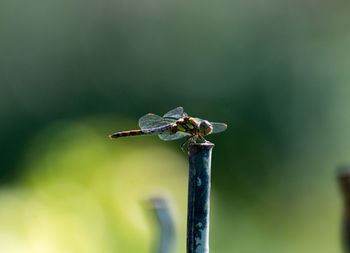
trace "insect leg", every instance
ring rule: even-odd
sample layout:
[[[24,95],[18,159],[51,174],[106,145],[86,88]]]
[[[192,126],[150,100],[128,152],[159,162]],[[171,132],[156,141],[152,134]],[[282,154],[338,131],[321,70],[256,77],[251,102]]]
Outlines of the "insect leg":
[[[199,135],[198,134],[199,139],[204,142],[208,142],[207,141],[203,136]]]
[[[181,150],[186,154],[187,153],[185,148],[185,144],[190,142],[190,139],[194,137],[193,136],[189,136],[189,138],[188,136],[184,142],[183,142],[181,146]],[[186,148],[188,149],[188,144]]]
[[[191,143],[195,143],[197,138],[198,138],[197,135],[193,135],[188,139],[186,147],[187,151],[189,150],[189,146]]]

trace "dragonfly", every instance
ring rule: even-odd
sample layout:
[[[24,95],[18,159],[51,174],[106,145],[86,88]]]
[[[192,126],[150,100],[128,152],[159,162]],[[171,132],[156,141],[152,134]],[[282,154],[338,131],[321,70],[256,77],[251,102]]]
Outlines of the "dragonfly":
[[[203,142],[207,142],[204,137],[208,135],[225,131],[227,128],[227,124],[223,123],[211,122],[198,118],[189,116],[184,111],[183,107],[178,107],[163,115],[162,117],[152,113],[149,113],[141,117],[138,122],[140,129],[117,132],[110,135],[110,138],[116,138],[132,136],[149,135],[158,135],[160,139],[165,141],[176,140],[182,138],[187,137],[185,141],[181,146],[183,151],[186,143],[189,145],[192,143]]]

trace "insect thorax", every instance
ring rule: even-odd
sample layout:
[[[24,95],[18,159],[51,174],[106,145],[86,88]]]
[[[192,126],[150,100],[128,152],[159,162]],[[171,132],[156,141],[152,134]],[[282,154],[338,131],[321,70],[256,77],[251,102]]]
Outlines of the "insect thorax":
[[[179,131],[189,133],[192,135],[194,135],[198,134],[199,128],[199,123],[194,119],[190,117],[185,117],[176,121],[176,125],[177,131]]]

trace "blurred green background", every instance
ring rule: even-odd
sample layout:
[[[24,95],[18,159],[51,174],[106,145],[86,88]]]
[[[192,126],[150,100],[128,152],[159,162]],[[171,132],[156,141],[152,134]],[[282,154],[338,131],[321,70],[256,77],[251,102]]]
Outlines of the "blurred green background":
[[[172,204],[177,231],[176,252],[185,252],[186,203],[187,199],[187,159],[179,148],[181,141],[163,142],[156,137],[139,137],[110,141],[107,136],[114,131],[137,128],[137,119],[149,111],[161,115],[177,106],[183,106],[189,114],[213,121],[228,123],[229,127],[226,132],[208,137],[215,145],[212,163],[211,252],[270,253],[341,253],[340,240],[341,200],[335,178],[335,166],[350,160],[350,119],[349,115],[350,97],[350,21],[348,0],[316,1],[239,0],[235,1],[105,0],[100,1],[82,0],[43,1],[3,0],[0,4],[0,140],[1,144],[0,175],[0,253],[113,252],[155,252],[159,232],[155,218],[150,211],[148,199],[157,194],[165,195]]]

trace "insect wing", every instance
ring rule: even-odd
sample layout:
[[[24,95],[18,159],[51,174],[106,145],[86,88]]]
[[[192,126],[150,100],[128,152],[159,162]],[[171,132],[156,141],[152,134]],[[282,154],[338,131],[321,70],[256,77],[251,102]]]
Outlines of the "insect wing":
[[[212,124],[213,130],[211,133],[211,134],[216,133],[222,132],[226,130],[227,128],[227,124],[223,123],[209,122]]]
[[[145,115],[139,119],[139,125],[141,129],[150,129],[159,127],[167,125],[171,123],[172,123],[172,121],[167,119],[165,119],[157,115],[150,113]]]
[[[167,141],[174,140],[182,138],[186,136],[188,136],[188,134],[183,132],[175,132],[177,133],[164,134],[160,134],[158,135],[161,140]]]
[[[178,107],[170,111],[165,114],[164,114],[163,118],[174,119],[176,120],[184,117],[188,115],[184,112],[184,111],[183,107]]]

